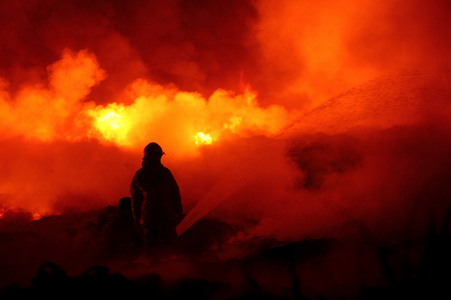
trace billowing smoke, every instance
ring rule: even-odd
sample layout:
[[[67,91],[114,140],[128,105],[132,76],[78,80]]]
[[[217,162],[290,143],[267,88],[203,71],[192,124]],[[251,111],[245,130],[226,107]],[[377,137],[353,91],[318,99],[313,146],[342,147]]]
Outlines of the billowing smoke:
[[[2,176],[0,180],[0,197],[2,210],[21,208],[39,216],[75,209],[84,210],[116,203],[119,198],[128,195],[128,185],[135,170],[139,168],[142,148],[151,140],[160,143],[166,153],[162,162],[171,169],[180,184],[187,213],[201,203],[198,218],[207,214],[234,224],[251,226],[253,234],[295,240],[309,236],[356,234],[356,230],[377,230],[380,234],[412,222],[419,206],[429,213],[449,194],[445,183],[449,162],[449,56],[449,2],[395,1],[384,3],[369,1],[284,1],[197,1],[125,1],[19,1],[1,4],[0,35],[2,39],[0,74],[0,118]]]
[[[170,1],[0,0],[0,264],[2,285],[14,281],[27,283],[43,261],[53,261],[73,272],[83,272],[90,266],[105,262],[104,252],[99,250],[99,213],[129,194],[130,180],[141,164],[143,146],[150,142],[158,142],[165,152],[162,161],[172,172],[180,185],[185,216],[178,229],[190,260],[169,262],[156,271],[174,276],[183,275],[207,277],[205,268],[210,268],[210,279],[235,283],[296,295],[296,288],[311,290],[313,297],[348,295],[354,286],[395,282],[402,289],[404,279],[415,273],[437,283],[434,267],[430,273],[418,267],[426,243],[423,238],[436,227],[449,234],[450,199],[451,155],[451,60],[451,3],[446,0],[400,0],[388,1],[362,0],[280,1],[268,0]],[[446,251],[431,254],[441,268],[449,268],[449,239]],[[139,263],[119,269],[135,276],[151,271]],[[260,248],[273,249],[262,256],[248,254]],[[197,264],[196,258],[214,261],[218,264]],[[282,244],[289,247],[280,249],[271,246]],[[227,261],[229,257],[247,259]]]
[[[381,76],[402,70],[432,68],[449,68],[449,31],[450,26],[449,19],[450,7],[448,1],[433,1],[427,4],[422,1],[410,1],[400,0],[383,3],[370,0],[366,1],[304,1],[285,1],[283,5],[275,1],[259,1],[257,7],[259,14],[259,22],[254,26],[259,47],[259,64],[261,77],[254,77],[260,84],[259,89],[265,101],[276,99],[288,107],[311,109],[355,86]]]
[[[451,128],[448,117],[450,111],[449,98],[451,94],[448,79],[442,79],[445,73],[435,74],[419,72],[410,72],[379,79],[349,91],[314,110],[283,130],[281,134],[270,138],[257,138],[241,140],[232,145],[233,150],[220,149],[233,163],[223,170],[227,171],[212,194],[206,197],[211,204],[224,195],[230,199],[218,204],[219,208],[211,213],[233,223],[245,220],[252,224],[258,224],[252,234],[293,241],[309,237],[333,236],[343,238],[369,238],[394,241],[402,234],[417,236],[422,235],[430,222],[442,222],[449,205],[449,189],[447,183],[449,176],[449,133]],[[239,149],[239,153],[234,154],[235,149]]]
[[[248,88],[238,95],[219,89],[207,99],[198,93],[181,91],[174,87],[165,87],[139,78],[126,87],[133,103],[114,102],[106,105],[98,105],[94,102],[85,100],[92,88],[104,79],[106,75],[93,54],[85,50],[76,53],[64,49],[61,59],[49,66],[47,80],[35,85],[27,85],[12,95],[5,87],[0,104],[2,108],[2,121],[0,128],[3,134],[5,169],[6,175],[3,179],[3,194],[7,205],[27,207],[41,214],[52,212],[52,203],[63,203],[74,208],[91,208],[115,201],[128,194],[128,186],[135,170],[139,167],[143,146],[153,140],[158,141],[174,163],[198,157],[202,148],[214,143],[216,147],[232,139],[261,134],[275,134],[291,117],[282,106],[273,105],[263,109],[259,106],[254,92]],[[87,201],[80,201],[70,195],[78,195]],[[190,196],[189,187],[186,194]]]

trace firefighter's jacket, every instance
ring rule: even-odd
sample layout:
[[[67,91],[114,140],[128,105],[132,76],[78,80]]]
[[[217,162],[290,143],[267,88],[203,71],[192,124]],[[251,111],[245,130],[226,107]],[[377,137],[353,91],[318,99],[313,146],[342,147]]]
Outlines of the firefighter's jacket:
[[[132,200],[132,205],[134,217],[137,222],[141,221],[142,224],[156,223],[170,223],[175,224],[178,220],[182,213],[182,208],[180,191],[176,181],[169,169],[160,164],[149,165],[143,162],[143,167],[136,172],[132,180],[130,191]]]

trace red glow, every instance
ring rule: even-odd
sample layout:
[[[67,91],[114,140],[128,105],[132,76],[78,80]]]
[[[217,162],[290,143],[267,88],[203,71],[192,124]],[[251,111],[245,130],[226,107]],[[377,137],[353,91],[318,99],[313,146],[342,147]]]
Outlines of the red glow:
[[[130,180],[140,164],[143,147],[151,141],[158,142],[164,149],[163,164],[172,171],[180,186],[186,216],[178,230],[181,234],[202,218],[208,217],[236,227],[239,232],[228,240],[225,249],[253,237],[295,243],[306,238],[367,238],[369,232],[376,241],[395,241],[404,231],[421,238],[431,215],[441,221],[449,205],[451,157],[451,82],[450,5],[445,1],[398,0],[386,2],[368,0],[278,1],[136,1],[100,1],[87,5],[85,1],[18,1],[13,4],[0,4],[2,40],[0,70],[0,223],[17,215],[26,221],[69,212],[86,212],[116,204],[121,197],[128,196]],[[226,257],[236,255],[235,249],[217,254]]]

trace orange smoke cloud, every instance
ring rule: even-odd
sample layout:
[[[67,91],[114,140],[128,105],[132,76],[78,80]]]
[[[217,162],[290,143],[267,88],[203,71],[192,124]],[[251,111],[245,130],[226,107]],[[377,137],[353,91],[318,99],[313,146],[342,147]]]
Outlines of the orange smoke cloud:
[[[263,82],[272,82],[271,85],[258,85],[264,95],[268,95],[268,102],[272,98],[277,98],[288,107],[311,109],[346,90],[375,78],[404,70],[443,67],[450,67],[450,61],[445,53],[449,52],[449,29],[451,25],[449,20],[450,6],[444,1],[433,1],[427,4],[422,1],[410,1],[402,0],[383,2],[370,0],[360,1],[349,0],[343,1],[328,0],[311,2],[307,1],[285,1],[282,6],[278,1],[264,0],[257,3],[260,20],[254,27],[260,52]]]
[[[75,53],[69,50],[64,50],[61,60],[48,67],[49,76],[48,85],[40,84],[25,86],[12,100],[4,88],[0,102],[3,108],[1,112],[2,122],[0,129],[4,136],[22,135],[28,138],[43,141],[52,141],[56,139],[79,139],[77,114],[82,110],[82,101],[89,93],[92,87],[99,83],[105,76],[104,72],[100,69],[94,56],[86,51]]]
[[[94,118],[93,130],[88,131],[90,135],[130,148],[141,147],[150,140],[157,140],[164,144],[168,150],[177,156],[181,156],[195,154],[199,144],[209,144],[213,142],[219,142],[234,137],[260,135],[273,135],[294,118],[281,106],[273,105],[266,108],[259,107],[255,94],[250,90],[246,90],[244,94],[238,95],[222,90],[217,90],[208,100],[197,93],[182,92],[175,88],[165,88],[160,85],[142,80],[137,80],[129,86],[130,97],[135,99],[133,103],[129,105],[118,103],[112,103],[105,106],[100,105],[86,110],[86,114]],[[208,143],[200,142],[199,138]]]
[[[159,140],[173,148],[181,155],[193,152],[200,132],[211,141],[218,140],[234,134],[241,135],[274,134],[292,118],[282,106],[273,105],[267,108],[259,107],[255,93],[248,88],[242,96],[218,89],[208,100],[197,93],[184,92],[172,87],[166,87],[140,79],[135,80],[127,89],[128,96],[135,101],[129,105],[115,102],[100,106],[85,100],[92,88],[105,78],[106,74],[100,67],[95,56],[87,51],[74,52],[65,50],[60,61],[48,66],[49,78],[48,88],[43,85],[28,86],[21,90],[13,100],[9,100],[8,92],[3,89],[2,107],[3,132],[12,135],[20,135],[42,141],[52,141],[56,139],[69,140],[78,140],[89,137],[133,148],[140,147],[151,139]]]
[[[420,147],[411,131],[397,127],[417,128],[426,144],[429,120],[441,121],[446,133],[449,108],[447,103],[449,56],[449,5],[444,1],[423,2],[402,0],[385,3],[378,1],[285,1],[282,5],[275,1],[257,1],[224,1],[183,3],[176,1],[157,3],[145,1],[97,2],[87,7],[83,1],[46,2],[34,0],[24,12],[20,3],[11,6],[1,5],[6,17],[1,20],[0,33],[6,42],[0,53],[5,59],[0,62],[0,141],[4,175],[0,180],[0,200],[6,206],[24,207],[40,213],[59,211],[69,208],[90,208],[112,203],[128,193],[128,184],[133,173],[139,166],[143,146],[151,141],[159,141],[167,155],[164,159],[180,182],[187,211],[205,198],[216,205],[212,214],[231,222],[259,224],[257,233],[293,238],[339,223],[345,218],[337,217],[342,204],[361,220],[374,207],[380,214],[389,206],[378,192],[395,180],[390,171],[398,158],[398,151],[406,151],[397,141],[407,140],[416,148]],[[435,172],[434,152],[421,149],[412,152],[397,171],[400,176],[423,167],[414,158],[424,152],[432,166],[427,172]],[[399,73],[405,69],[433,69],[428,83]],[[409,188],[401,179],[388,198],[396,202]],[[431,145],[439,149],[441,128],[433,127]],[[374,192],[371,205],[360,204],[366,190]],[[373,181],[373,173],[391,179]],[[294,158],[287,154],[286,148],[295,148]],[[414,179],[424,184],[429,178],[420,176]],[[355,190],[354,180],[361,180],[360,189]],[[307,113],[299,120],[297,109]],[[295,226],[301,215],[304,221]],[[371,135],[379,142],[372,144]]]
[[[141,79],[133,81],[124,93],[130,99],[135,99],[129,104],[114,101],[106,105],[98,105],[86,99],[94,87],[107,77],[106,71],[102,70],[95,56],[86,50],[75,52],[67,49],[62,54],[61,59],[48,67],[48,84],[43,83],[26,85],[13,96],[9,95],[5,81],[0,100],[2,122],[0,128],[4,143],[18,144],[21,139],[30,146],[16,154],[9,166],[10,172],[2,182],[3,197],[9,205],[31,209],[42,214],[52,211],[55,201],[60,210],[73,205],[93,207],[128,194],[127,187],[132,170],[110,173],[114,182],[120,180],[120,190],[111,189],[111,182],[102,182],[102,172],[109,172],[100,166],[116,159],[118,154],[98,159],[100,146],[112,152],[123,151],[136,154],[139,159],[142,147],[150,141],[158,141],[173,159],[195,156],[203,145],[222,143],[230,139],[258,135],[274,135],[294,117],[282,107],[274,105],[262,109],[258,104],[256,93],[249,88],[239,95],[223,90],[217,90],[208,100],[197,93],[181,91],[174,87],[167,87]],[[87,198],[76,205],[76,197]],[[68,179],[68,170],[75,176]],[[8,147],[5,153],[12,155]]]

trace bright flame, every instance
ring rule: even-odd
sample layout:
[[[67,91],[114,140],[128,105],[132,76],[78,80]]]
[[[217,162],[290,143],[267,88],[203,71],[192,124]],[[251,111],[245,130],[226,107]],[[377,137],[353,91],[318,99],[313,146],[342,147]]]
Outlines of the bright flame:
[[[6,172],[9,178],[0,181],[0,204],[13,202],[15,207],[26,207],[31,211],[38,211],[41,216],[52,210],[51,201],[64,201],[66,192],[79,191],[91,175],[96,179],[88,184],[96,185],[95,189],[110,183],[102,180],[90,168],[94,165],[99,168],[104,167],[98,159],[89,159],[89,155],[95,155],[96,142],[112,146],[113,151],[125,150],[136,153],[142,151],[143,146],[152,141],[158,142],[173,160],[201,155],[203,146],[245,137],[260,135],[270,136],[276,134],[297,116],[280,105],[259,106],[257,93],[248,86],[240,93],[218,89],[207,97],[199,93],[183,91],[172,85],[165,86],[140,78],[133,80],[114,101],[108,102],[103,99],[97,99],[102,105],[87,98],[93,88],[102,82],[108,75],[100,66],[94,54],[86,50],[75,52],[66,49],[59,60],[49,66],[47,81],[36,84],[26,83],[11,94],[8,82],[0,77],[0,141],[13,140],[31,142],[34,147],[26,147],[17,157],[27,154],[30,162],[19,158],[7,164]],[[77,151],[71,152],[74,157],[66,160],[64,155],[58,155],[61,147],[67,147],[67,142],[71,142],[73,147],[84,148],[86,141],[90,150],[87,155]],[[71,173],[60,171],[59,166],[86,160],[84,164],[70,171],[83,173],[74,180],[65,180]],[[110,193],[111,188],[105,186],[105,193]],[[6,216],[5,212],[0,211],[0,218]],[[57,181],[58,187],[48,187]],[[56,141],[56,148],[50,145]],[[16,184],[24,181],[28,184]]]
[[[98,118],[98,121],[108,127],[109,126],[113,129],[117,129],[121,127],[122,127],[122,125],[121,116],[118,114],[114,112],[108,112],[104,117]]]
[[[197,145],[201,145],[203,144],[208,145],[212,143],[212,139],[210,135],[209,134],[205,134],[202,132],[198,132],[198,133],[195,137],[195,144]]]
[[[129,145],[128,136],[128,127],[126,121],[125,109],[123,105],[114,103],[109,105],[106,107],[98,106],[92,109],[88,109],[86,113],[88,116],[93,117],[92,128],[88,133],[88,136],[97,138],[101,137],[101,139],[106,141],[115,143],[122,146],[126,146]]]
[[[29,138],[50,142],[57,140],[79,141],[87,138],[96,139],[103,143],[112,143],[122,147],[136,149],[140,148],[151,140],[155,140],[164,145],[168,152],[180,157],[198,154],[198,145],[207,145],[219,140],[224,141],[238,136],[269,135],[275,134],[295,116],[277,104],[262,108],[257,101],[257,93],[248,86],[239,94],[219,89],[207,98],[198,93],[182,91],[173,86],[164,86],[142,79],[137,79],[128,85],[123,95],[128,100],[123,102],[119,99],[115,102],[99,105],[91,101],[84,101],[93,87],[101,82],[107,75],[100,67],[95,56],[87,51],[73,52],[65,49],[61,59],[49,67],[49,85],[33,86],[20,90],[14,98],[7,92],[7,82],[0,82],[0,130],[8,135],[23,135]],[[68,75],[70,81],[75,83],[69,85],[66,80]],[[203,132],[208,127],[209,134]]]
[[[269,135],[274,134],[290,120],[289,114],[280,106],[270,106],[266,108],[260,108],[256,98],[256,93],[248,88],[241,94],[236,94],[223,90],[218,90],[214,93],[208,99],[197,93],[181,91],[176,88],[162,86],[142,79],[138,79],[128,86],[128,96],[135,100],[129,104],[117,103],[111,103],[105,106],[101,105],[87,104],[83,113],[89,118],[88,125],[89,129],[88,136],[124,147],[133,148],[140,148],[151,140],[158,140],[169,152],[178,156],[198,154],[198,145],[209,145],[218,140],[225,140],[238,136],[249,136],[257,134]],[[200,130],[204,128],[209,128],[209,134]]]

